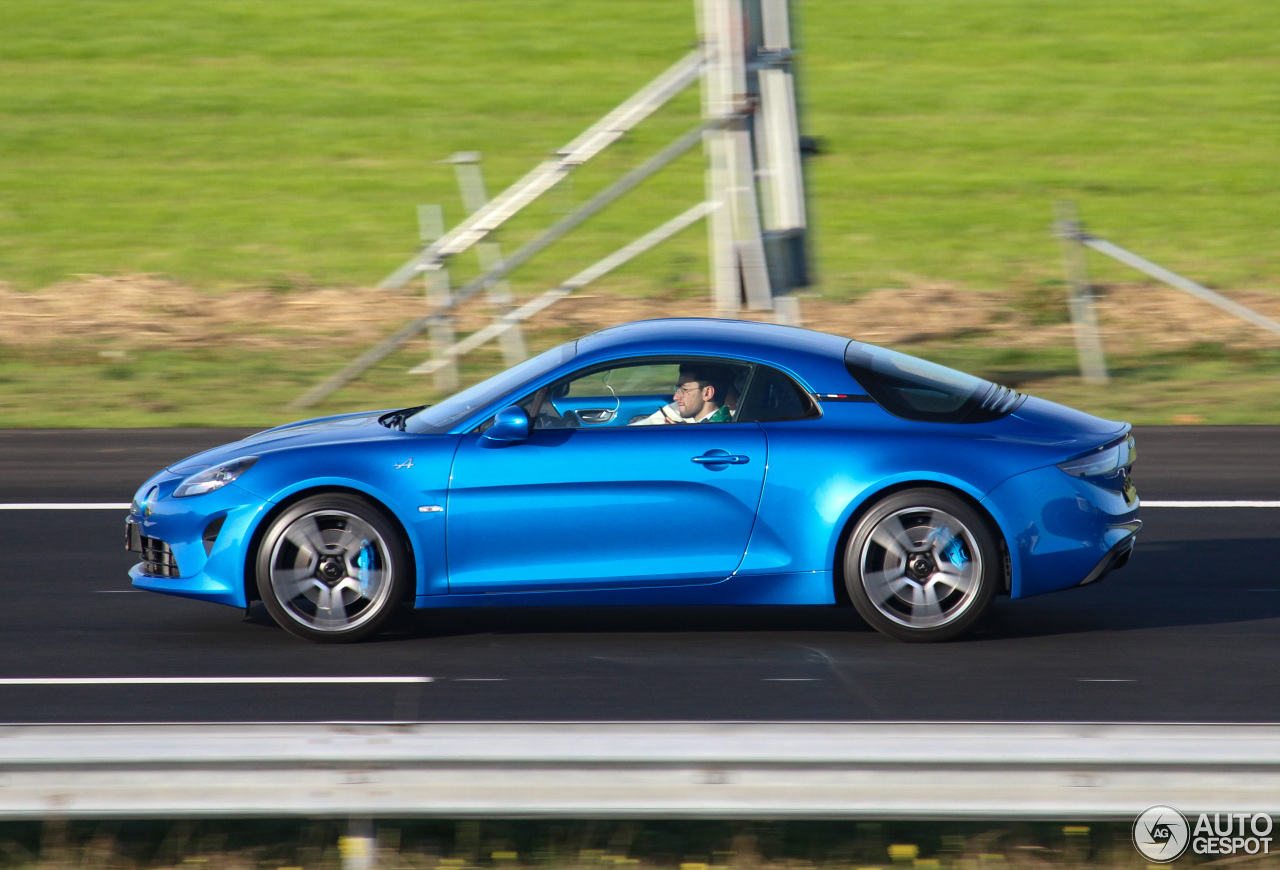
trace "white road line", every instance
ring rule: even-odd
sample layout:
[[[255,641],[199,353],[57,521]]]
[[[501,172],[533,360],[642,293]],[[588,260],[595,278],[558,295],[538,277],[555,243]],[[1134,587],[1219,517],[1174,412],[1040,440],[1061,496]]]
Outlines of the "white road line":
[[[1124,683],[1137,682],[1133,679],[1096,678],[1077,678],[1077,681],[1091,683]]]
[[[434,677],[420,676],[389,676],[343,677],[332,676],[328,677],[87,677],[65,678],[0,678],[0,686],[64,686],[87,685],[231,685],[254,684],[384,684],[429,683],[434,681]]]
[[[762,678],[762,681],[787,682],[819,681],[822,679],[818,678]]]
[[[1280,501],[1256,500],[1199,500],[1195,501],[1185,500],[1142,500],[1141,508],[1280,508]]]
[[[0,505],[0,510],[130,510],[130,503],[5,503]]]

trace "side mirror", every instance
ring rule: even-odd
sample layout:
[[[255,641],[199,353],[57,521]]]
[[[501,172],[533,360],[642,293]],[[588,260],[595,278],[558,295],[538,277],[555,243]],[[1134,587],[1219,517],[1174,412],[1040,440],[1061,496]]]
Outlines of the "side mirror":
[[[494,442],[492,446],[502,446],[509,443],[522,441],[528,438],[530,429],[530,423],[528,415],[522,408],[513,405],[500,410],[496,415],[492,426],[482,435],[483,439]]]

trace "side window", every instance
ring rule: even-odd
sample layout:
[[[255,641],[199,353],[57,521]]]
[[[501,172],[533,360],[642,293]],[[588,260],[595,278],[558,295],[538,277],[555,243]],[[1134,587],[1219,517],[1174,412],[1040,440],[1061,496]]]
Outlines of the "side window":
[[[678,372],[677,364],[646,364],[612,368],[593,372],[564,382],[566,397],[643,396],[659,396],[670,391]]]
[[[586,370],[550,385],[521,403],[530,414],[533,429],[579,428],[612,428],[627,425],[656,413],[672,399],[671,392],[680,369],[676,361],[647,361]]]
[[[737,418],[745,422],[772,422],[813,418],[821,415],[812,397],[789,377],[781,372],[765,366],[758,366],[749,385]]]
[[[662,358],[588,369],[552,384],[526,397],[519,403],[530,415],[533,429],[588,428],[734,422],[740,398],[754,368],[751,364],[696,358]]]

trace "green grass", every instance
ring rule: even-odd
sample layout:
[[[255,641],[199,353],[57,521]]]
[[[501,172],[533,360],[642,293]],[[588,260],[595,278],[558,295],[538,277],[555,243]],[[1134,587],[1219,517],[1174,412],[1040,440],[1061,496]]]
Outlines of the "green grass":
[[[492,189],[512,181],[682,54],[695,37],[692,0],[616,0],[607,5],[529,0],[319,0],[315,2],[6,0],[0,17],[0,279],[33,289],[76,273],[163,272],[200,286],[258,283],[275,274],[302,273],[324,283],[373,283],[399,264],[416,243],[415,204],[444,202],[453,221],[460,217],[452,171],[434,162],[458,150],[482,150]],[[821,290],[831,296],[928,279],[991,287],[1059,271],[1057,250],[1046,230],[1055,198],[1077,198],[1087,222],[1101,233],[1203,281],[1224,286],[1280,286],[1280,58],[1274,51],[1280,6],[1248,0],[1083,0],[929,0],[841,3],[798,3],[806,130],[821,138],[825,153],[810,164]],[[518,277],[531,286],[559,276],[674,213],[701,192],[700,161],[695,156]],[[510,230],[513,241],[525,237],[694,120],[698,106],[693,92]]]
[[[14,0],[0,7],[0,278],[30,289],[76,273],[163,272],[197,286],[256,283],[273,274],[303,273],[326,283],[375,283],[417,246],[416,204],[442,202],[452,222],[461,217],[452,169],[435,162],[458,150],[483,150],[492,188],[511,182],[685,52],[693,37],[692,6],[615,2],[606,16],[588,4],[572,8],[542,0],[497,3],[330,0],[315,3],[191,2]],[[614,172],[697,119],[693,93],[654,125],[607,159]],[[514,234],[525,233],[580,200],[581,184],[540,202]],[[669,217],[669,203],[656,202],[624,223]],[[682,182],[670,178],[658,188],[678,197]],[[696,160],[683,173],[697,175]]]
[[[404,407],[437,400],[428,378],[406,378],[405,369],[429,356],[429,345],[419,340],[306,412],[289,408],[291,402],[353,357],[352,347],[308,347],[305,355],[283,348],[246,353],[229,344],[190,350],[139,350],[121,356],[80,349],[30,351],[0,359],[0,418],[7,427],[50,427],[270,426],[308,416],[362,409]],[[1183,354],[1119,353],[1108,358],[1112,379],[1105,387],[1082,382],[1072,347],[992,350],[989,338],[976,338],[907,346],[902,349],[1104,417],[1145,425],[1200,423],[1280,423],[1280,351],[1245,351],[1218,344],[1200,345]],[[490,348],[467,357],[462,368],[463,382],[472,382],[502,367],[497,349]],[[561,329],[533,335],[530,349],[538,351],[570,336]]]
[[[810,120],[813,131],[828,136],[831,156],[815,162],[815,189],[827,276],[841,286],[889,285],[910,275],[978,284],[1003,284],[1018,276],[1056,272],[1057,251],[1045,231],[1055,198],[1078,199],[1086,222],[1099,233],[1207,282],[1232,285],[1280,283],[1276,251],[1280,194],[1272,180],[1280,139],[1280,65],[1266,35],[1280,25],[1280,7],[1233,1],[1221,4],[1182,1],[1169,3],[914,2],[848,4],[839,23],[828,4],[806,6]]]
[[[409,356],[377,366],[361,381],[343,388],[307,412],[288,409],[289,403],[351,358],[350,348],[309,350],[304,361],[291,351],[259,351],[248,357],[230,346],[197,351],[141,351],[119,359],[72,352],[28,354],[0,362],[0,418],[6,426],[66,428],[109,427],[270,426],[308,416],[362,409],[407,407],[425,402],[422,381],[403,377]],[[496,355],[479,353],[462,368],[463,376],[472,382],[502,367]],[[416,362],[428,357],[426,346],[416,345]]]
[[[417,247],[416,204],[441,202],[451,223],[462,217],[452,168],[436,162],[459,150],[481,150],[491,193],[516,179],[682,55],[695,39],[693,0],[615,0],[607,4],[542,0],[323,0],[265,3],[242,0],[4,0],[0,15],[0,282],[34,291],[76,274],[160,273],[211,292],[240,286],[373,285]],[[805,131],[820,138],[823,153],[808,164],[819,293],[831,298],[937,281],[972,289],[1048,286],[1061,278],[1060,252],[1049,232],[1054,199],[1076,199],[1088,227],[1099,234],[1212,287],[1280,291],[1280,57],[1274,49],[1280,5],[1252,0],[1080,0],[860,0],[850,3],[797,0]],[[101,362],[96,348],[61,349],[47,359],[0,346],[0,425],[100,425],[275,422],[283,403],[355,354],[351,347],[246,358],[231,349],[142,357],[128,367]],[[1139,421],[1199,414],[1212,422],[1277,420],[1274,359],[1119,358],[1117,383],[1105,393],[1073,382],[1068,347],[1026,367],[1058,371],[1035,391]],[[513,276],[518,291],[529,292],[559,281],[695,202],[703,192],[701,155],[692,153]],[[695,88],[502,230],[509,251],[698,120]],[[603,292],[640,293],[706,282],[705,234],[692,230],[625,267]],[[421,385],[407,383],[399,357],[327,406],[420,402]],[[997,348],[961,344],[925,350],[985,374],[1001,374]],[[1125,267],[1091,256],[1096,281],[1134,280]],[[476,273],[474,257],[450,264],[458,282]],[[1152,369],[1178,373],[1178,383],[1152,381]],[[226,384],[255,383],[232,394]]]

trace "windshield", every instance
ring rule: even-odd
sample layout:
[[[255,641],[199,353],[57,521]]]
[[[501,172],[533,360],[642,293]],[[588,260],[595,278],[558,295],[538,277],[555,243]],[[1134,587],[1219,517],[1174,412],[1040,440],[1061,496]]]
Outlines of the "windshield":
[[[576,340],[550,349],[511,368],[497,374],[413,415],[406,423],[406,432],[425,434],[443,434],[474,411],[496,401],[527,382],[537,379],[576,355]]]

